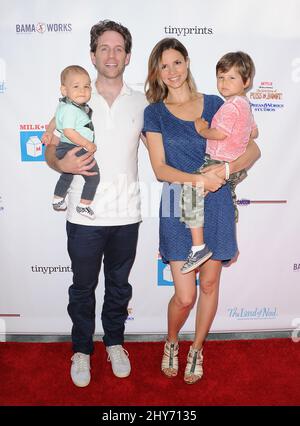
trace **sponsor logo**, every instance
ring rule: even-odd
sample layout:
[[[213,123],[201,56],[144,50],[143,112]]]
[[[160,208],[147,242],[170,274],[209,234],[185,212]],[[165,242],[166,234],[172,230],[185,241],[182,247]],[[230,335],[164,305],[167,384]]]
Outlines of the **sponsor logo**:
[[[52,33],[56,33],[71,32],[72,30],[72,24],[70,23],[49,23],[39,22],[37,23],[20,23],[16,24],[15,28],[17,34],[37,34]]]
[[[4,80],[1,81],[0,79],[0,94],[4,93],[6,88],[5,85],[5,84]]]
[[[133,312],[133,308],[129,308],[127,309],[128,315],[126,321],[133,321],[134,319]]]
[[[173,286],[174,284],[171,271],[170,265],[163,262],[160,255],[158,255],[157,266],[157,282],[158,286]],[[196,285],[199,285],[199,279],[197,274]]]
[[[170,266],[169,264],[165,264],[162,260],[160,255],[158,256],[157,267],[157,278],[158,286],[173,286],[173,281]]]
[[[44,154],[45,150],[45,146],[42,145],[41,139],[43,134],[46,129],[47,125],[37,124],[20,124],[20,137],[21,159],[23,161],[44,161],[45,159]]]
[[[260,84],[256,90],[250,92],[249,96],[251,105],[253,111],[260,112],[273,112],[281,109],[284,107],[283,98],[283,93],[273,87],[273,82],[265,81]]]
[[[0,94],[4,93],[6,89],[6,63],[1,57],[0,59]]]
[[[293,266],[293,271],[300,272],[300,264],[298,264],[294,263]]]
[[[61,273],[72,272],[72,270],[71,266],[64,266],[60,265],[56,266],[44,266],[32,265],[34,266],[30,266],[31,271],[35,273],[40,273],[50,275],[54,273]]]
[[[232,307],[227,309],[229,318],[231,318],[237,320],[265,320],[274,319],[278,316],[278,312],[276,307],[257,307],[253,309],[248,308],[244,308]]]
[[[251,204],[286,204],[287,202],[287,200],[254,200],[244,199],[240,199],[238,200],[237,201],[237,205],[242,206],[247,206]]]
[[[168,35],[173,35],[178,37],[182,36],[195,35],[212,35],[214,32],[212,28],[210,27],[203,26],[199,26],[195,25],[196,26],[182,27],[177,27],[170,25],[164,27],[164,33]]]

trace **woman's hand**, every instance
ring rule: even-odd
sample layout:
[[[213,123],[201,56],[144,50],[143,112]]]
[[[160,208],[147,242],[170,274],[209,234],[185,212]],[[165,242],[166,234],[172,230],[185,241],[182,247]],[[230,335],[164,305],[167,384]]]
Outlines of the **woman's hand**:
[[[218,176],[224,179],[225,179],[226,171],[225,164],[213,164],[215,165],[211,165],[204,168],[201,173],[204,175],[209,172],[213,172]]]
[[[206,192],[208,191],[213,192],[217,191],[220,187],[226,183],[225,179],[224,178],[219,176],[213,171],[207,171],[206,173],[202,174],[199,175],[199,182],[202,182],[204,186],[204,191]]]

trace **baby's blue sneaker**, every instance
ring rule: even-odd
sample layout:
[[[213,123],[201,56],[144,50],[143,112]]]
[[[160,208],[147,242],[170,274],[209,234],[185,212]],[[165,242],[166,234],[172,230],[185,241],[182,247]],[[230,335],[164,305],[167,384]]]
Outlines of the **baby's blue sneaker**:
[[[194,254],[192,250],[191,250],[186,261],[180,271],[184,274],[190,272],[195,269],[197,268],[205,262],[211,257],[213,253],[211,252],[207,246],[206,245],[203,249],[196,252]]]

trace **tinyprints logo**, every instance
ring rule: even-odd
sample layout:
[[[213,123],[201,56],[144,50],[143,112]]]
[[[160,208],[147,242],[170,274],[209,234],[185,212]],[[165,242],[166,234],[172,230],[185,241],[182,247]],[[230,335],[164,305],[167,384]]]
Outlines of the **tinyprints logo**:
[[[261,308],[256,307],[255,309],[250,309],[233,307],[227,309],[229,318],[231,318],[237,320],[265,320],[274,319],[278,316],[278,312],[276,307],[273,308],[269,307],[259,307]]]
[[[273,88],[273,82],[265,81],[260,84],[257,90],[250,92],[250,100],[253,111],[262,112],[273,112],[281,109],[284,107],[284,103],[282,102],[283,98],[283,93]]]
[[[203,26],[199,27],[201,26],[194,25],[196,26],[182,27],[177,27],[170,25],[164,27],[164,33],[168,35],[174,35],[178,37],[182,36],[195,35],[212,35],[213,33],[213,29],[209,27]]]
[[[22,23],[16,24],[16,33],[19,34],[43,34],[46,32],[50,33],[54,33],[71,32],[72,30],[72,24],[70,23],[47,23],[40,22],[36,23]]]
[[[21,159],[23,161],[44,161],[45,159],[44,155],[45,149],[41,141],[42,136],[46,129],[47,125],[37,124],[20,124],[20,137]]]
[[[50,275],[54,273],[59,273],[72,272],[72,270],[71,266],[64,266],[60,265],[56,266],[44,266],[32,265],[34,266],[30,266],[31,271],[35,273],[41,273],[44,275]]]

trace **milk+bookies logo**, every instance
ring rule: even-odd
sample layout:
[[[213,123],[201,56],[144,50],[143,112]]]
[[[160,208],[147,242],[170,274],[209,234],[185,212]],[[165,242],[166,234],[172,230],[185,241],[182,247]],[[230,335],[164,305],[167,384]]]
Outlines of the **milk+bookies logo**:
[[[172,286],[174,285],[170,266],[169,264],[164,263],[160,255],[158,253],[157,266],[157,285],[160,286]],[[197,274],[196,284],[199,285],[199,279]]]
[[[41,141],[42,136],[46,129],[47,125],[37,124],[20,124],[20,138],[21,160],[24,161],[29,161],[33,162],[40,161],[45,161],[45,155],[44,157],[45,147]]]

